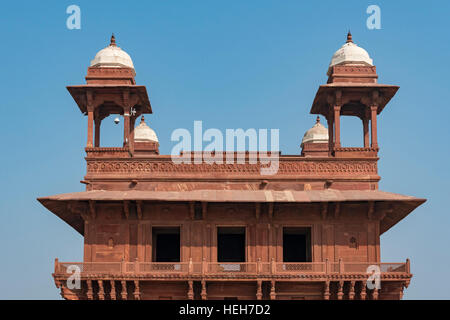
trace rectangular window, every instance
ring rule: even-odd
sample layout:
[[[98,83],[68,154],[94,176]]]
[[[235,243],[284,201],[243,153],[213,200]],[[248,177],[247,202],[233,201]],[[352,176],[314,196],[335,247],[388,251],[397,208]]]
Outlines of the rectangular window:
[[[245,249],[246,245],[245,234],[245,227],[218,227],[217,234],[217,256],[218,262],[245,262]]]
[[[283,262],[311,262],[311,228],[307,227],[283,227]]]
[[[152,230],[153,252],[152,254],[154,262],[180,262],[180,227],[153,227]]]

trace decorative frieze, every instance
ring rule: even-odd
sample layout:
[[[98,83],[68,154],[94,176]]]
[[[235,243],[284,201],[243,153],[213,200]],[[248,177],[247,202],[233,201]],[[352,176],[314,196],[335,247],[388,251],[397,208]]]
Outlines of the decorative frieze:
[[[199,164],[176,164],[170,161],[155,161],[139,159],[134,160],[126,159],[105,160],[95,159],[96,160],[87,159],[87,173],[91,174],[106,173],[104,174],[112,173],[116,174],[121,173],[126,174],[141,173],[164,174],[205,174],[209,173],[214,174],[239,174],[260,175],[260,170],[263,166],[259,163],[253,164],[209,164],[205,163]],[[336,161],[285,161],[281,160],[279,164],[277,175],[290,175],[294,174],[313,175],[377,175],[377,165],[376,160],[358,160]]]

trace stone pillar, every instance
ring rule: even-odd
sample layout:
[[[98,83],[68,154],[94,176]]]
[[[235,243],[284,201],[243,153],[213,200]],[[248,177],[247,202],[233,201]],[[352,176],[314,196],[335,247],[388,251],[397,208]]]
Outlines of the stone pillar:
[[[330,283],[329,281],[325,281],[324,286],[324,290],[323,299],[325,300],[329,300],[330,298]]]
[[[190,279],[188,282],[188,292],[187,296],[189,300],[194,300],[193,283],[192,279],[191,281]]]
[[[340,136],[340,114],[341,106],[339,105],[335,105],[334,108],[334,132],[335,142],[334,144],[335,148],[339,148],[341,147]]]
[[[139,280],[134,280],[134,284],[135,288],[134,295],[135,300],[140,300],[141,297],[139,284]]]
[[[87,296],[88,300],[92,300],[93,298],[93,293],[92,282],[91,280],[87,280]]]
[[[96,147],[100,147],[100,133],[101,119],[95,119],[95,142],[94,146]]]
[[[258,300],[262,300],[262,280],[257,280],[257,286],[256,299]]]
[[[276,300],[276,290],[275,286],[276,284],[274,280],[272,280],[271,283],[270,296],[270,300]]]
[[[338,300],[342,300],[343,298],[344,293],[343,292],[343,287],[344,283],[343,281],[339,281],[338,284],[338,289],[337,298]]]
[[[128,106],[124,111],[124,139],[123,146],[128,146],[129,144],[130,123],[130,109]]]
[[[207,298],[206,283],[205,279],[204,281],[203,279],[201,282],[202,289],[201,290],[201,298],[202,300],[206,300]]]
[[[361,288],[360,299],[362,300],[366,300],[367,295],[366,292],[366,282],[364,281],[359,282],[361,283]]]
[[[98,280],[99,291],[98,292],[98,296],[100,300],[104,300],[105,298],[105,296],[103,284],[103,280]]]
[[[125,280],[122,280],[121,283],[121,299],[123,300],[127,300],[128,296],[127,291],[127,284]]]
[[[364,117],[362,121],[363,123],[363,130],[364,144],[364,148],[368,148],[369,146],[369,119],[366,117]]]
[[[132,153],[134,152],[134,134],[135,122],[137,117],[135,116],[131,116],[130,119],[130,129],[128,138],[129,140],[129,148]]]
[[[110,294],[111,301],[112,300],[116,300],[116,293],[115,286],[115,282],[114,280],[110,280],[111,289]]]
[[[94,118],[94,114],[93,110],[89,110],[88,113],[88,124],[87,143],[87,147],[93,147],[93,132]]]
[[[349,296],[349,300],[354,300],[355,296],[355,281],[350,281]]]
[[[376,288],[374,288],[372,292],[372,299],[374,300],[378,300],[379,294],[379,290]]]
[[[374,148],[378,148],[377,139],[377,105],[372,105],[370,109],[371,109],[371,147]]]
[[[330,154],[333,149],[334,147],[334,127],[333,129],[334,123],[333,118],[330,114],[327,118],[328,131],[329,137],[329,148]]]
[[[130,119],[131,115],[130,114],[132,105],[131,107],[129,99],[130,98],[130,94],[128,90],[124,90],[122,93],[123,103],[124,103],[124,107],[123,111],[124,111],[123,115],[124,119],[124,136],[123,141],[124,139],[123,145],[124,147],[129,145],[129,141],[130,127]]]

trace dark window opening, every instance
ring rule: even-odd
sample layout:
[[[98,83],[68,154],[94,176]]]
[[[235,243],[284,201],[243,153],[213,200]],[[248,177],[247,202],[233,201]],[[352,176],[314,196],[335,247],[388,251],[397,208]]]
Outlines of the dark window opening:
[[[245,262],[245,227],[219,227],[217,234],[217,244],[218,255],[217,253],[218,262]]]
[[[311,262],[311,235],[310,228],[306,227],[284,227],[283,230],[283,262]]]
[[[158,262],[180,262],[180,227],[154,227],[152,230],[153,252],[153,261]]]

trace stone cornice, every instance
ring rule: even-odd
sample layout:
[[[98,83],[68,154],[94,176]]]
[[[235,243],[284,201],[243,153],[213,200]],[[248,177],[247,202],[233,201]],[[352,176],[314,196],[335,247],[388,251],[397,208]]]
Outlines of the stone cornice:
[[[240,164],[210,164],[206,163],[196,164],[193,163],[189,164],[182,163],[178,164],[173,163],[170,159],[141,159],[137,158],[133,159],[95,159],[87,158],[87,176],[95,176],[99,174],[131,174],[135,173],[142,174],[152,174],[152,176],[159,174],[211,174],[216,175],[220,174],[241,175],[260,175],[261,169],[264,166],[260,163],[252,164],[248,163]],[[317,176],[322,175],[363,176],[377,176],[377,159],[345,159],[341,160],[321,159],[280,159],[278,171],[276,175],[270,176],[273,178],[285,175],[298,175]]]

